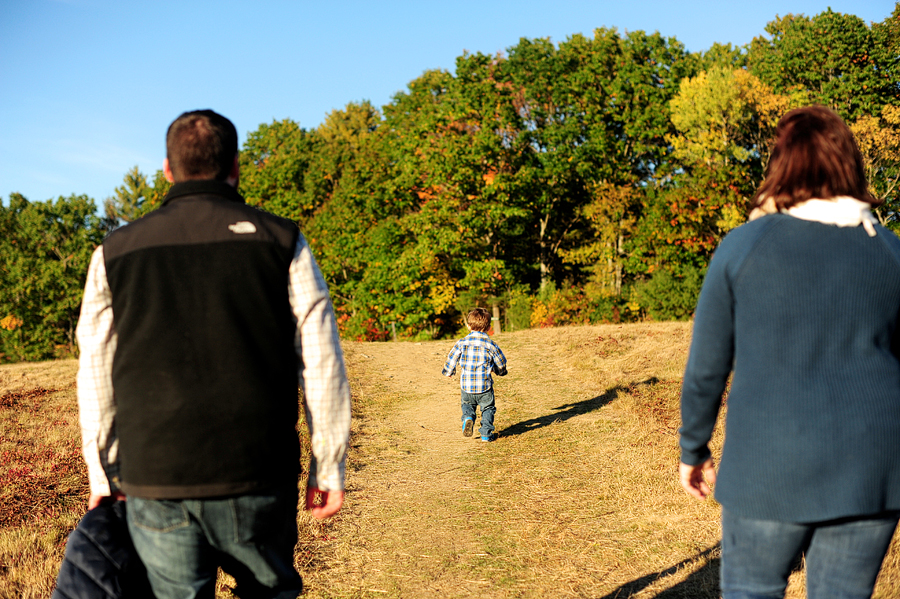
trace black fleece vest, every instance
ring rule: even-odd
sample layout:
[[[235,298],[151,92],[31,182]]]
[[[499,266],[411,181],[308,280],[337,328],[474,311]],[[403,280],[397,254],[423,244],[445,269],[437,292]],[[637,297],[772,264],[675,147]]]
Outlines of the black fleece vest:
[[[110,234],[103,246],[118,341],[113,367],[121,485],[126,494],[150,498],[211,497],[261,491],[279,484],[295,484],[299,469],[297,357],[294,346],[295,327],[288,297],[288,272],[299,233],[294,223],[249,207],[231,186],[215,181],[194,181],[175,184],[160,209]]]

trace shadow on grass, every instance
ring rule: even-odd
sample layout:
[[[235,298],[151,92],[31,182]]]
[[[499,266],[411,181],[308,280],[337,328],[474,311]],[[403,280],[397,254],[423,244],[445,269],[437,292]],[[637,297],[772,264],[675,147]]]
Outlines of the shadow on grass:
[[[601,395],[588,400],[584,400],[576,403],[567,404],[553,408],[555,412],[548,415],[519,422],[506,428],[499,432],[499,436],[505,437],[518,435],[558,422],[564,421],[599,409],[615,400],[622,393],[627,393],[639,385],[652,385],[658,383],[659,379],[654,376],[644,381],[627,386],[619,385],[608,390]]]
[[[720,560],[719,556],[720,542],[689,558],[664,570],[646,575],[621,586],[600,599],[627,599],[639,593],[649,586],[664,578],[675,574],[684,567],[699,560],[706,560],[705,564],[691,574],[684,580],[654,596],[657,599],[718,599],[720,595],[719,588],[719,576]]]

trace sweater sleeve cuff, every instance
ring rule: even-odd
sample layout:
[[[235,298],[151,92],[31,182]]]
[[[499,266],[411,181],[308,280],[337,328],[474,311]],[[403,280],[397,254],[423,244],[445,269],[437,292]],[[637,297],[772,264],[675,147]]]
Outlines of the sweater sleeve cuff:
[[[696,466],[701,464],[708,460],[711,456],[711,453],[707,445],[705,445],[695,450],[689,450],[682,447],[681,458],[681,462],[690,466]]]

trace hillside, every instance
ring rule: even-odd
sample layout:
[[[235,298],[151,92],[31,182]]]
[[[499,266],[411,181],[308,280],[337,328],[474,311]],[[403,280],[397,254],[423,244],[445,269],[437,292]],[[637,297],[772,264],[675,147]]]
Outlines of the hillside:
[[[345,345],[357,403],[355,442],[350,462],[348,503],[339,520],[329,525],[308,524],[319,539],[304,546],[309,597],[494,597],[689,598],[717,597],[719,510],[714,502],[701,503],[689,498],[676,482],[678,395],[690,337],[689,322],[528,330],[495,337],[509,359],[509,376],[496,379],[498,442],[487,444],[459,433],[458,383],[440,376],[440,369],[452,342]],[[900,570],[896,551],[876,597],[895,597],[900,586]],[[788,597],[803,597],[803,575],[796,573]]]
[[[302,513],[297,560],[307,584],[306,597],[468,597],[717,598],[719,515],[716,504],[692,501],[677,484],[677,398],[690,335],[690,323],[649,323],[529,330],[495,336],[509,359],[509,376],[496,380],[498,441],[488,444],[460,435],[458,382],[439,375],[451,341],[419,343],[345,343],[355,405],[353,445],[348,465],[348,493],[345,509],[334,519],[321,524]],[[0,597],[46,597],[69,529],[85,507],[83,468],[72,458],[77,439],[73,361],[0,367],[0,442],[3,520],[0,524]],[[900,592],[900,551],[894,548],[875,597],[893,597]],[[802,570],[793,578],[788,597],[802,597]]]

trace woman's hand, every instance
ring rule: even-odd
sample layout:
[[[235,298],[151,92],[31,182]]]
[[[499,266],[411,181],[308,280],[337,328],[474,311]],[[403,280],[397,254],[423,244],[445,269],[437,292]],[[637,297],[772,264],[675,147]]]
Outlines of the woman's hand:
[[[679,469],[681,484],[687,493],[697,499],[704,499],[712,493],[711,487],[715,485],[716,479],[716,471],[713,459],[711,458],[698,465],[693,466],[681,463]]]

